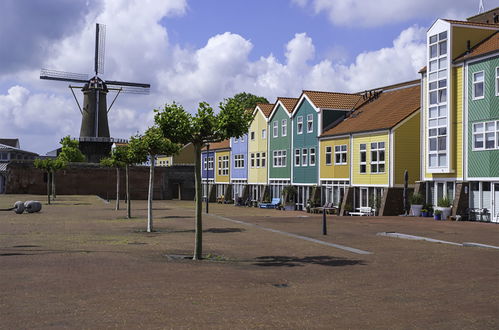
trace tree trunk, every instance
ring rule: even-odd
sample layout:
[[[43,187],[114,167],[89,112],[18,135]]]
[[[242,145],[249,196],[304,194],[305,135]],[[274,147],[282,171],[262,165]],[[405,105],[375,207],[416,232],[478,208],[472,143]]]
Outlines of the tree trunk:
[[[129,165],[127,164],[125,165],[126,183],[126,192],[127,210],[127,218],[130,219],[131,217],[131,209],[130,200],[129,181]]]
[[[153,221],[152,208],[153,190],[154,174],[154,170],[155,160],[154,155],[150,155],[150,174],[149,181],[148,202],[148,217],[147,228],[147,232],[152,232],[153,230]]]
[[[193,257],[193,260],[198,260],[202,259],[202,195],[201,172],[201,145],[194,145],[195,151],[195,204],[196,202],[195,211],[196,209],[195,218],[196,222],[195,235],[195,249]]]
[[[120,189],[120,172],[119,167],[116,167],[116,205],[115,210],[119,210],[120,196],[119,197]]]
[[[55,178],[55,170],[52,170],[51,175],[52,192],[52,196],[54,200],[56,199],[56,195]]]
[[[51,176],[50,171],[47,171],[47,198],[49,206],[51,204],[50,197],[50,182]]]

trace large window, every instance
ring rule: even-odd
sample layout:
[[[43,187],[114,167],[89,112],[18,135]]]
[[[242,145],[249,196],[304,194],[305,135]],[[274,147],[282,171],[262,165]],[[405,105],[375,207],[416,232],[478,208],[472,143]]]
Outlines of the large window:
[[[287,136],[287,121],[286,119],[282,119],[281,122],[281,135],[282,137]]]
[[[308,115],[307,116],[307,133],[309,133],[313,132],[313,116],[314,115],[310,114]]]
[[[295,149],[295,166],[300,166],[300,149]]]
[[[310,148],[310,156],[309,165],[311,166],[315,166],[316,160],[316,149],[314,148]]]
[[[273,137],[276,138],[278,137],[278,121],[273,121]]]
[[[302,150],[302,157],[301,166],[307,166],[308,164],[308,149],[304,148]]]
[[[327,165],[331,165],[332,163],[332,147],[330,146],[326,146],[325,149],[325,164]]]
[[[335,165],[343,165],[347,164],[347,145],[337,145],[339,146],[335,146]]]
[[[360,160],[359,165],[360,163],[359,172],[362,173],[366,173],[366,161],[367,155],[366,144],[361,144],[359,145],[360,155]]]
[[[255,157],[256,159],[256,167],[259,168],[261,163],[260,161],[261,159],[260,154],[261,153],[257,152]]]
[[[297,119],[297,134],[302,134],[303,132],[303,118],[302,116],[298,116]]]
[[[227,176],[229,173],[229,156],[219,156],[218,159],[218,175],[223,176]]]
[[[244,168],[244,154],[236,154],[234,157],[234,168],[239,169]]]
[[[495,72],[496,77],[495,78],[495,92],[496,96],[499,96],[499,67],[496,67]]]
[[[485,89],[484,82],[484,71],[479,71],[481,72],[477,72],[473,73],[473,99],[480,99],[484,98],[484,87]]]
[[[449,62],[448,64],[447,49],[448,45],[447,38],[447,30],[429,37],[428,70],[428,99],[429,103],[427,127],[428,141],[428,164],[429,168],[445,168],[448,164],[447,157],[448,159],[448,109],[447,105],[448,87],[447,79]]]
[[[273,167],[286,167],[287,150],[276,150],[274,151],[273,152]]]
[[[251,153],[250,156],[250,167],[253,168],[255,167],[255,153]]]
[[[214,168],[214,157],[207,157],[208,161],[208,170],[213,170]]]
[[[384,173],[385,171],[385,143],[383,142],[374,142],[376,143],[371,143],[371,163],[370,161],[371,169],[371,173]]]
[[[499,121],[488,121],[490,122],[477,123],[473,124],[473,149],[476,150],[499,149]]]

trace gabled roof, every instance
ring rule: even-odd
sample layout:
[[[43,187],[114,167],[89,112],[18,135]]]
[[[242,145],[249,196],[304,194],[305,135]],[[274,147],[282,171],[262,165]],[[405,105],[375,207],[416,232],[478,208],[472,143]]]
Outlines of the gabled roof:
[[[212,143],[209,144],[210,148],[210,151],[214,151],[224,149],[230,149],[230,139],[226,139],[226,140],[220,142]],[[205,151],[207,149],[206,146],[201,150]]]
[[[448,19],[443,19],[443,20],[452,24],[461,25],[466,25],[480,27],[486,27],[499,28],[499,24],[488,23],[472,22],[468,21],[464,21]]]
[[[484,55],[487,55],[491,53],[498,52],[499,54],[499,29],[498,31],[471,48],[471,50],[466,52],[455,59],[454,62],[459,62]]]
[[[280,104],[288,113],[290,116],[299,99],[298,98],[282,97],[278,97],[275,103],[269,116],[269,120],[273,116],[279,105]]]
[[[257,103],[255,109],[255,111],[258,107],[260,109],[266,118],[269,118],[270,115],[274,106],[274,104],[264,103]]]
[[[323,109],[331,109],[350,110],[356,106],[362,99],[362,96],[358,94],[332,92],[314,91],[304,90],[302,93],[302,97],[300,97],[300,101],[305,94],[316,108]],[[297,103],[295,107],[299,105]]]
[[[357,109],[348,117],[343,121],[334,127],[325,132],[320,136],[331,136],[370,131],[374,131],[392,128],[409,116],[420,109],[420,85],[409,84],[409,87],[403,87],[396,89],[384,91],[376,98],[365,104]]]

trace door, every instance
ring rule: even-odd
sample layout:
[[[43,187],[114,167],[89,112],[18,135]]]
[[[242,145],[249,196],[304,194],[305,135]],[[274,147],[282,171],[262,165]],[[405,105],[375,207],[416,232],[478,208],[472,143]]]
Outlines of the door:
[[[360,191],[360,207],[368,207],[368,188],[361,188]]]
[[[492,204],[493,213],[491,217],[491,221],[494,222],[498,223],[499,221],[499,183],[494,183],[493,186],[494,186],[493,193],[493,206]]]
[[[303,210],[304,204],[304,188],[306,188],[302,186],[298,186],[297,192],[296,209],[299,210]]]

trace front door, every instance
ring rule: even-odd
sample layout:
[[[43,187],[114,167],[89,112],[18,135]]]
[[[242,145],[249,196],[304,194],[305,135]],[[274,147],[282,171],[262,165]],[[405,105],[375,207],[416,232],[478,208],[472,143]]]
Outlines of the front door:
[[[498,223],[499,221],[499,183],[494,183],[493,186],[493,196],[492,203],[493,203],[492,207],[493,213],[491,216],[491,221],[494,222]]]

